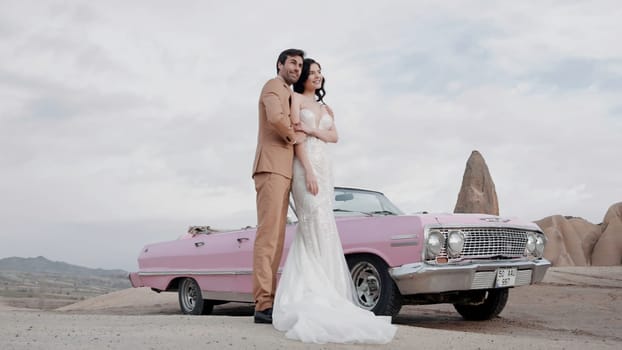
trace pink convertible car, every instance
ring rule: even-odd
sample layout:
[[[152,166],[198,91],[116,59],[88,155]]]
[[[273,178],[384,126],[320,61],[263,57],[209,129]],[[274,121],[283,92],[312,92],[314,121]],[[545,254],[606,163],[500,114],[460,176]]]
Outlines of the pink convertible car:
[[[403,304],[451,303],[463,318],[471,320],[486,320],[498,315],[506,305],[510,288],[536,283],[542,280],[550,264],[543,256],[546,239],[539,227],[533,223],[516,219],[480,214],[421,214],[405,215],[380,192],[358,189],[337,187],[335,191],[334,211],[345,254],[357,294],[359,306],[380,315],[396,315]],[[215,305],[233,301],[252,303],[252,256],[256,230],[252,227],[236,230],[217,230],[207,226],[191,226],[188,233],[176,240],[145,245],[138,258],[139,271],[129,275],[133,287],[148,287],[157,292],[167,291],[178,292],[181,311],[186,314],[209,314]],[[296,223],[294,219],[287,227],[284,258],[296,230]]]

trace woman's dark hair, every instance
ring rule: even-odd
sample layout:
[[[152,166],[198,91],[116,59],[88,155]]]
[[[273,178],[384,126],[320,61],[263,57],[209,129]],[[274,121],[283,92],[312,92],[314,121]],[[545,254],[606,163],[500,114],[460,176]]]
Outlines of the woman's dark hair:
[[[302,94],[304,91],[304,85],[307,80],[309,76],[310,66],[316,63],[321,70],[321,65],[313,59],[309,58],[304,58],[301,74],[299,79],[293,86],[294,91]],[[315,90],[316,100],[321,103],[324,104],[323,98],[326,94],[324,87],[325,80],[323,77],[322,83],[320,88]]]
[[[288,49],[281,52],[278,57],[276,66],[277,74],[279,73],[278,63],[284,64],[288,57],[294,57],[298,56],[304,59],[305,52],[299,49],[295,49],[291,48],[293,49]]]

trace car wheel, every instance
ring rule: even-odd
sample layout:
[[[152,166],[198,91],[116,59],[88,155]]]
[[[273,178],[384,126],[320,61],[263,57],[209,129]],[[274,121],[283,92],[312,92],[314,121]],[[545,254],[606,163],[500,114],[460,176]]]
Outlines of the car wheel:
[[[372,311],[377,315],[383,315],[394,316],[398,314],[402,304],[401,295],[397,287],[389,274],[387,265],[384,261],[377,257],[369,255],[359,255],[346,258],[354,284],[355,292],[358,303],[362,308]]]
[[[503,288],[501,289],[495,289],[487,290],[482,303],[474,305],[472,304],[454,304],[454,307],[463,318],[467,320],[475,320],[479,321],[484,320],[488,320],[499,315],[504,308],[507,302],[509,294],[509,288]]]
[[[184,278],[179,285],[179,302],[180,308],[183,314],[195,315],[208,314],[212,312],[214,304],[209,301],[202,298],[202,294],[198,284],[193,278]]]

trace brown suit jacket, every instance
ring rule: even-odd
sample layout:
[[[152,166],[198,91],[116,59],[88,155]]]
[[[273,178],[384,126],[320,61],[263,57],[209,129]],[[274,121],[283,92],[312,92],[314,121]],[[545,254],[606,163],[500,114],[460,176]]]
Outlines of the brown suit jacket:
[[[290,109],[292,92],[289,86],[282,80],[278,78],[273,78],[266,83],[263,88],[259,100],[259,117],[258,140],[255,158],[253,166],[253,176],[258,173],[264,172],[277,173],[288,178],[292,178],[293,158],[294,154],[293,147],[295,135],[290,118]]]

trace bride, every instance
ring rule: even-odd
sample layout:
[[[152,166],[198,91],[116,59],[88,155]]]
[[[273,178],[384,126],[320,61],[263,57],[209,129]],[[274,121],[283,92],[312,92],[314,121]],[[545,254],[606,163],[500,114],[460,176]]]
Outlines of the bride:
[[[308,135],[305,141],[295,146],[292,192],[298,220],[297,232],[289,252],[276,292],[273,313],[273,324],[276,329],[286,332],[286,337],[310,343],[363,343],[380,344],[390,342],[396,331],[396,326],[390,324],[390,317],[377,317],[372,312],[362,309],[356,304],[353,283],[345,260],[332,209],[333,193],[332,168],[326,142],[336,143],[338,139],[332,110],[324,104],[324,81],[319,63],[307,57],[304,61],[300,79],[294,86],[295,93],[292,98],[292,123],[300,123],[299,130]]]

